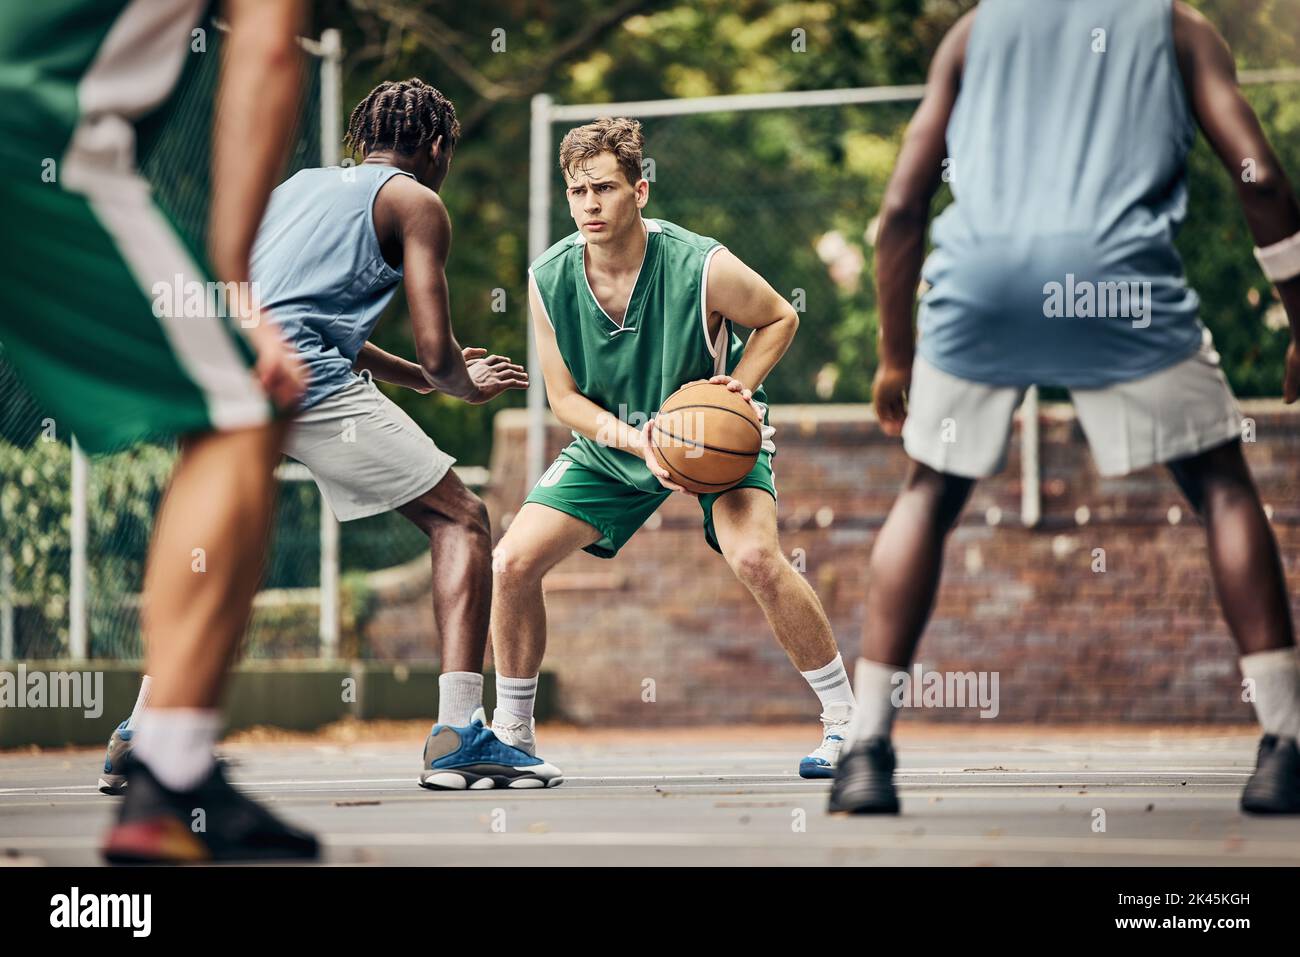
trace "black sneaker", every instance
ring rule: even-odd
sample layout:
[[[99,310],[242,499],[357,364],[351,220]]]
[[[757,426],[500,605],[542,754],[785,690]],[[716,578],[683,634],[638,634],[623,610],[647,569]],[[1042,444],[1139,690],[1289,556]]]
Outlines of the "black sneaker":
[[[1246,785],[1241,796],[1241,807],[1244,812],[1255,814],[1300,814],[1300,753],[1296,738],[1265,734],[1259,743],[1256,768]]]
[[[889,737],[875,736],[854,743],[841,753],[832,785],[828,807],[829,813],[870,814],[899,814],[900,806],[892,776],[896,765],[895,754]]]
[[[208,777],[191,791],[175,792],[163,785],[144,764],[128,752],[121,767],[128,783],[118,821],[106,838],[102,852],[111,863],[196,863],[222,861],[283,860],[309,860],[318,857],[318,844],[314,836],[283,823],[263,807],[238,792],[225,779],[223,765],[216,763]]]

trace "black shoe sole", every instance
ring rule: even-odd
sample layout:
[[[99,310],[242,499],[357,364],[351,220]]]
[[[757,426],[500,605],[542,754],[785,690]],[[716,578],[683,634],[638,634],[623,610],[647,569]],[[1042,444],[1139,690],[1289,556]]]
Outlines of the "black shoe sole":
[[[897,815],[901,813],[901,806],[897,796],[887,796],[851,804],[843,804],[833,801],[828,804],[827,812],[831,814],[854,815]]]
[[[523,790],[541,790],[557,786],[563,782],[562,776],[549,779],[543,778],[531,772],[514,771],[507,773],[483,768],[479,771],[474,771],[467,768],[448,768],[444,769],[429,769],[426,773],[459,775],[465,782],[464,787],[448,786],[424,780],[423,775],[419,781],[421,787],[430,790],[460,792],[474,790],[483,791],[496,789]],[[521,785],[514,783],[522,781],[539,783]],[[479,782],[490,781],[490,786]]]
[[[116,866],[154,866],[158,867],[207,866],[222,864],[259,864],[280,863],[291,864],[312,862],[320,859],[319,851],[308,854],[292,854],[281,851],[271,852],[263,850],[250,850],[237,852],[228,852],[218,856],[203,860],[178,860],[125,853],[116,853],[104,852],[102,856],[107,863]]]
[[[1254,815],[1300,815],[1300,796],[1291,794],[1284,796],[1278,796],[1270,798],[1253,797],[1249,798],[1243,796],[1240,806],[1242,813]]]

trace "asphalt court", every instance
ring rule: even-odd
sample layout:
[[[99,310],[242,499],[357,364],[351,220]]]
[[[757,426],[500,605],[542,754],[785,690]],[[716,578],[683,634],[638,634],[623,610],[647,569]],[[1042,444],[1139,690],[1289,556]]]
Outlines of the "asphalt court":
[[[222,744],[235,783],[323,838],[326,865],[947,865],[1275,865],[1300,865],[1300,818],[1249,818],[1239,812],[1236,800],[1253,766],[1257,734],[1250,728],[1104,728],[902,724],[897,735],[902,816],[852,819],[824,813],[829,782],[801,780],[796,774],[797,759],[816,742],[816,728],[751,726],[680,731],[539,728],[540,754],[567,774],[564,785],[544,791],[427,792],[415,785],[425,725],[408,722],[318,735],[242,734]],[[0,753],[0,863],[98,864],[97,845],[118,801],[94,788],[101,750]]]

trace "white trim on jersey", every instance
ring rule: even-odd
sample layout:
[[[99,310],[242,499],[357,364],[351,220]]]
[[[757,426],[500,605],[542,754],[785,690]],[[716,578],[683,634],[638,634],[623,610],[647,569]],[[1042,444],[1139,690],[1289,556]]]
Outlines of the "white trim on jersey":
[[[141,310],[155,298],[158,283],[169,289],[179,276],[203,283],[207,278],[153,201],[150,185],[135,169],[135,135],[131,120],[160,105],[173,89],[183,66],[189,33],[203,11],[204,0],[131,0],[114,22],[77,89],[80,117],[60,165],[62,187],[84,195],[91,209],[113,241],[141,291]],[[157,319],[181,367],[204,396],[210,422],[218,429],[249,427],[270,421],[271,405],[253,377],[251,367],[237,349],[225,320],[164,315]]]
[[[533,268],[530,266],[527,271],[529,279],[530,291],[537,291],[537,300],[539,304],[542,316],[554,332],[555,328],[546,309],[545,304],[535,277]]]
[[[715,374],[722,374],[726,371],[720,367],[725,365],[726,353],[720,349],[727,331],[727,322],[724,316],[720,326],[717,342],[711,341],[708,326],[709,311],[707,307],[707,293],[709,269],[713,256],[724,247],[719,243],[707,250],[702,268],[700,284],[700,307],[701,319],[706,345],[711,355],[715,360]]]

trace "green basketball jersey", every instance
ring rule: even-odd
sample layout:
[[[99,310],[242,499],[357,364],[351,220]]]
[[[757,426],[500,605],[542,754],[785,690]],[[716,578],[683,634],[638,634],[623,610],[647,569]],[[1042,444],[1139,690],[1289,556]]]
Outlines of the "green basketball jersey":
[[[710,258],[722,247],[716,240],[698,235],[666,221],[645,218],[647,244],[622,327],[606,314],[593,295],[585,269],[585,239],[577,232],[554,245],[534,262],[530,269],[562,357],[580,393],[628,424],[639,428],[655,415],[665,399],[685,383],[733,371],[740,360],[743,344],[725,320],[714,343],[709,341],[705,303],[705,277]],[[648,492],[662,492],[662,487],[638,455],[598,443],[576,433],[564,453],[574,460]],[[767,409],[762,386],[755,390],[755,399]],[[767,428],[763,446],[772,452]]]
[[[216,78],[217,36],[205,15],[209,0],[41,0],[37,3],[0,2],[0,157],[7,175],[0,177],[0,210],[19,227],[0,231],[0,346],[43,410],[56,422],[60,439],[72,431],[88,452],[112,451],[143,439],[258,426],[270,420],[271,405],[251,374],[255,357],[242,329],[229,316],[216,323],[155,310],[158,283],[171,290],[209,282],[203,243],[209,187],[206,162],[213,82],[184,102],[173,97],[184,71]],[[182,106],[200,108],[180,113],[181,125],[164,128],[163,119]]]
[[[87,140],[104,162],[118,159],[117,152],[131,159],[118,130],[107,128],[120,118],[133,123],[157,109],[171,92],[192,44],[192,29],[199,25],[211,3],[207,0],[43,0],[39,3],[0,3],[0,155],[19,160],[61,159],[79,123],[102,116],[110,119]]]

